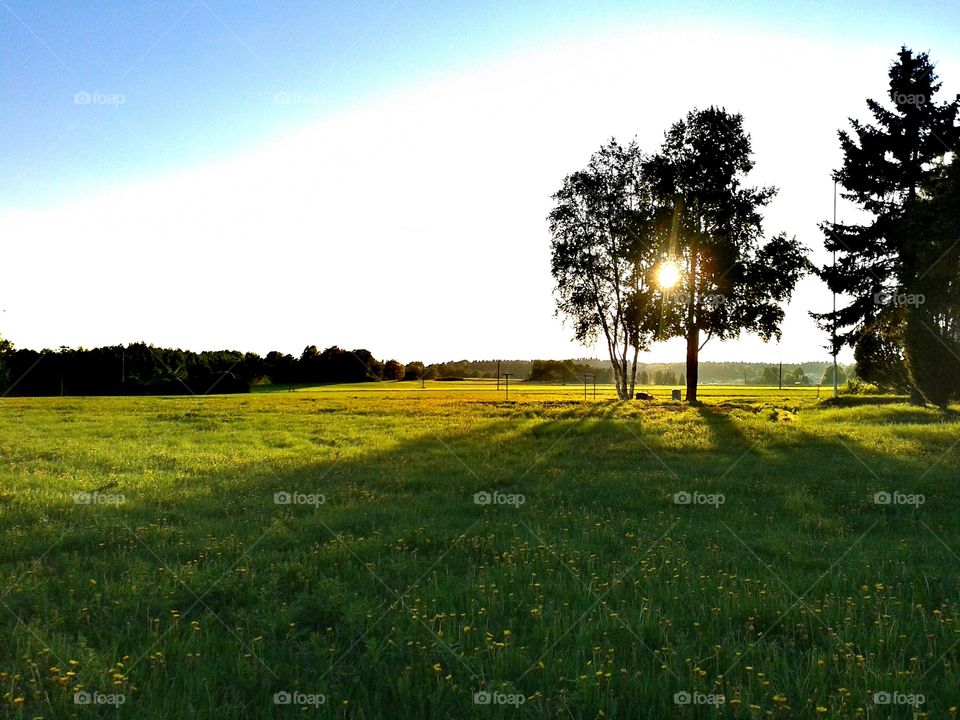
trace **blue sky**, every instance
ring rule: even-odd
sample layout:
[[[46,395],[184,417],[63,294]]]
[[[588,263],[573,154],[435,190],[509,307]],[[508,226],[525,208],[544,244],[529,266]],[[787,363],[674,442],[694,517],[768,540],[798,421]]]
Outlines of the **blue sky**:
[[[118,0],[94,3],[5,0],[0,5],[0,45],[3,63],[0,103],[0,207],[36,205],[223,156],[380,94],[516,53],[631,24],[683,26],[692,23],[754,29],[758,34],[774,27],[800,36],[831,37],[840,42],[889,40],[891,48],[900,41],[946,51],[960,36],[960,9],[953,1],[887,2],[489,2],[475,3],[404,0],[327,2],[180,0],[158,3]],[[74,105],[74,92],[123,94],[122,107]],[[289,105],[273,102],[277,92],[291,93]]]
[[[576,357],[600,351],[579,347],[553,312],[546,213],[560,181],[612,135],[654,151],[667,127],[693,107],[716,103],[744,113],[758,162],[751,182],[781,187],[767,214],[767,231],[794,234],[824,260],[818,223],[829,216],[832,200],[830,172],[840,161],[836,133],[850,116],[865,117],[864,98],[884,96],[887,68],[901,44],[932,53],[949,94],[960,92],[960,14],[954,2],[685,2],[676,3],[498,2],[224,2],[214,1],[59,3],[0,0],[0,230],[8,272],[0,289],[0,333],[21,347],[91,346],[144,340],[173,347],[300,351],[307,344],[369,347],[377,356],[430,361],[467,357]],[[831,297],[817,279],[807,278],[788,307],[782,344],[747,339],[707,345],[702,359],[807,360],[829,357],[807,311],[827,309]],[[682,342],[668,342],[644,355],[649,362],[682,360]]]

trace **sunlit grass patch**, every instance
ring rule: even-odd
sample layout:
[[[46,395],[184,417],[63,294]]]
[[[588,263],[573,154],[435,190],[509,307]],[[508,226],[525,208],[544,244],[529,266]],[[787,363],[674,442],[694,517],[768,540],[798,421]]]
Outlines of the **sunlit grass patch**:
[[[486,385],[397,383],[204,398],[15,399],[0,406],[0,568],[6,581],[0,594],[2,716],[82,717],[75,693],[123,695],[124,703],[105,709],[119,717],[300,716],[301,707],[273,700],[286,692],[316,717],[408,717],[593,717],[696,716],[705,712],[734,717],[912,717],[914,710],[944,717],[958,702],[955,675],[960,636],[955,421],[932,411],[897,405],[832,407],[804,392],[708,397],[700,408],[670,401],[582,401],[582,387],[542,386],[508,403]],[[922,705],[874,703],[876,692],[924,697]]]

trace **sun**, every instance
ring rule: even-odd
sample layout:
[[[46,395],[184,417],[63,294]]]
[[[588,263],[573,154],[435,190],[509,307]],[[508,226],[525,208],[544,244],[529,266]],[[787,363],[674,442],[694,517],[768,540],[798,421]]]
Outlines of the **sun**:
[[[659,287],[663,289],[670,289],[681,279],[681,272],[678,266],[673,261],[667,261],[659,266],[656,272],[656,280]]]

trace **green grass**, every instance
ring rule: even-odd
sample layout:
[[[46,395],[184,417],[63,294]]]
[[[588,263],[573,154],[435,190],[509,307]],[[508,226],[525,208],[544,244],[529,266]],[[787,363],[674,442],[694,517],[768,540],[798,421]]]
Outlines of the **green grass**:
[[[0,412],[0,717],[237,718],[337,717],[380,718],[914,717],[913,707],[874,704],[875,691],[923,694],[920,713],[945,718],[960,701],[960,534],[956,420],[933,411],[878,401],[839,407],[817,403],[816,388],[703,388],[703,407],[667,401],[668,387],[652,402],[616,403],[607,387],[583,403],[581,386],[511,385],[509,403],[491,382],[351,385],[201,398],[4,398]],[[76,691],[123,694],[119,709],[74,704]],[[475,705],[472,694],[484,690],[523,695],[523,705]],[[872,496],[881,491],[924,495],[923,505],[877,505]],[[323,694],[320,706],[276,705],[275,692]],[[725,695],[721,707],[674,704],[679,692]],[[276,505],[274,492],[323,494],[322,505]],[[521,505],[477,505],[473,494],[483,491],[525,496]],[[674,504],[675,492],[723,495],[720,506]],[[94,491],[118,504],[74,502],[74,493]]]

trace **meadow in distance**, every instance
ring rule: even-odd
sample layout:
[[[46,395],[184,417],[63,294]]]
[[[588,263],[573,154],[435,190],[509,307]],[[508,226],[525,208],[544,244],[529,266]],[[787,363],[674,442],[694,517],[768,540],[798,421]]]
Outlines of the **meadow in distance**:
[[[4,566],[11,579],[2,596],[4,712],[9,717],[82,717],[74,692],[124,695],[110,717],[382,717],[384,707],[400,717],[604,717],[705,716],[754,717],[948,717],[956,711],[958,640],[955,465],[944,452],[957,443],[956,424],[937,413],[882,397],[835,406],[818,403],[809,390],[721,388],[695,407],[659,396],[655,404],[617,402],[610,388],[585,402],[579,386],[520,387],[508,402],[489,382],[344,385],[247,395],[201,397],[8,399],[2,415]],[[876,706],[875,692],[924,703]]]

